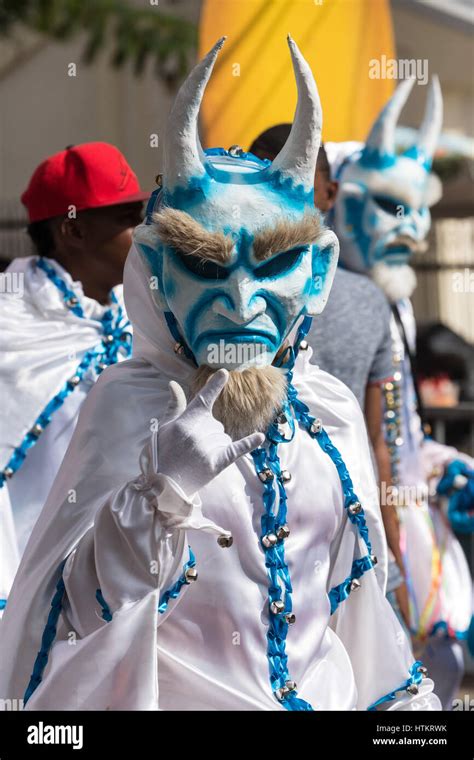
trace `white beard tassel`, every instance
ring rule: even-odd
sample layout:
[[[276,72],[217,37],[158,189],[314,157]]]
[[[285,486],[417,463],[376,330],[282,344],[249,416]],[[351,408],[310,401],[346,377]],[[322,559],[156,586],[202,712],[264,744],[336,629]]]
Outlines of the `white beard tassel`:
[[[285,370],[270,365],[261,368],[255,367],[248,368],[241,371],[235,370],[230,371],[228,382],[213,407],[213,414],[223,425],[226,432],[233,440],[237,440],[254,432],[266,432],[269,426],[281,409],[286,398],[287,392],[287,382]],[[198,369],[192,384],[192,394],[195,395],[203,386],[211,375],[218,370],[202,364]]]
[[[377,262],[371,270],[371,276],[374,282],[380,287],[387,297],[391,304],[400,300],[411,296],[417,284],[417,280],[415,272],[408,264],[398,265],[388,265],[383,262]]]

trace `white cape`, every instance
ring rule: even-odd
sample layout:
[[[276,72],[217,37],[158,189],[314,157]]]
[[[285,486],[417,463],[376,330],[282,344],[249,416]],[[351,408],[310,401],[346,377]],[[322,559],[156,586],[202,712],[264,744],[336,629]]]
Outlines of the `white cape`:
[[[134,327],[134,358],[105,371],[84,404],[75,434],[16,577],[1,631],[0,697],[21,698],[29,682],[57,584],[61,562],[70,555],[65,574],[67,601],[43,679],[27,706],[31,709],[283,709],[270,690],[266,649],[268,579],[258,538],[263,490],[247,454],[202,490],[202,517],[231,531],[235,542],[230,549],[220,549],[214,537],[189,520],[187,533],[157,523],[163,497],[166,513],[181,509],[180,499],[165,482],[151,508],[138,478],[140,454],[150,438],[151,424],[163,415],[168,399],[168,382],[172,377],[188,389],[195,370],[186,359],[173,353],[174,343],[152,299],[144,266],[133,247],[126,266],[125,291],[127,310]],[[296,624],[289,629],[287,641],[289,671],[298,684],[298,696],[320,709],[363,709],[401,685],[402,689],[388,709],[410,709],[411,701],[419,699],[418,709],[437,709],[439,702],[431,693],[432,681],[425,679],[416,698],[402,690],[414,660],[408,643],[385,598],[386,548],[364,423],[356,400],[343,384],[310,364],[310,351],[298,357],[293,380],[301,398],[318,418],[342,455],[363,505],[378,564],[361,578],[361,588],[350,595],[330,618],[327,592],[350,575],[353,559],[366,553],[357,531],[344,514],[341,487],[332,461],[304,431],[298,430],[294,440],[281,449],[282,464],[294,474],[287,490],[291,534],[286,552],[292,579]],[[163,615],[156,614],[161,593],[177,575],[188,542],[196,554],[199,581],[185,586]],[[142,569],[158,546],[165,577],[153,581]],[[113,614],[112,622],[103,622],[94,595],[98,585]],[[67,499],[72,490],[76,496],[74,504]]]

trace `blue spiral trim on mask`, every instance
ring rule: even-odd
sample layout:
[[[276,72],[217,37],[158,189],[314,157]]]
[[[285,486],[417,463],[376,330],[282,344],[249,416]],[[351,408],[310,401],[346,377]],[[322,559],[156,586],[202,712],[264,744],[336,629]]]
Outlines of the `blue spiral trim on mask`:
[[[287,683],[291,681],[288,670],[288,657],[286,653],[286,641],[289,625],[286,618],[292,611],[292,588],[290,576],[284,553],[284,539],[280,539],[273,545],[266,547],[263,542],[264,537],[270,534],[276,535],[280,527],[286,525],[287,511],[287,497],[281,472],[277,443],[270,443],[268,451],[261,447],[251,452],[257,474],[269,469],[274,476],[263,483],[263,501],[265,510],[261,519],[261,545],[265,555],[265,563],[269,580],[268,597],[268,607],[269,623],[267,631],[267,654],[269,665],[271,687],[274,694],[286,710],[303,710],[308,711],[313,709],[310,704],[298,698],[295,688],[286,693]],[[284,601],[284,609],[276,614],[271,611],[271,604],[278,601]],[[279,500],[277,513],[273,512],[276,504],[275,480],[278,485]],[[284,586],[284,599],[282,599],[282,590],[280,583]]]
[[[392,701],[396,699],[396,693],[399,692],[406,691],[411,686],[417,686],[423,681],[423,675],[420,670],[423,666],[422,661],[416,661],[409,670],[410,676],[404,683],[391,692],[385,695],[370,705],[367,709],[369,711],[375,711],[377,707],[387,701]]]
[[[50,650],[56,636],[58,619],[61,613],[65,587],[63,576],[63,571],[66,560],[64,560],[59,567],[59,577],[53,597],[47,622],[43,632],[40,650],[37,655],[30,680],[24,696],[24,706],[26,704],[41,682],[48,660]]]
[[[6,479],[12,477],[22,466],[28,452],[38,441],[42,433],[52,420],[52,416],[63,404],[66,399],[79,384],[92,365],[99,375],[108,366],[117,362],[120,352],[126,357],[130,356],[132,336],[126,329],[130,324],[123,314],[123,309],[119,306],[115,294],[111,292],[111,300],[116,305],[116,309],[108,308],[101,319],[103,334],[101,343],[86,352],[71,378],[67,380],[61,389],[49,402],[34,422],[32,427],[15,449],[0,475],[0,489],[4,484]],[[75,297],[73,292],[69,290],[63,281],[56,273],[42,258],[36,263],[47,275],[65,296],[70,294]],[[68,306],[69,310],[73,312],[76,316],[83,317],[82,309],[78,306]],[[61,288],[58,283],[62,284]]]
[[[341,602],[345,601],[349,596],[352,590],[352,582],[362,577],[364,573],[371,569],[374,565],[369,556],[366,556],[355,560],[352,565],[350,576],[343,581],[343,582],[332,588],[328,595],[331,607],[330,612],[331,616],[335,612]]]
[[[176,343],[182,347],[182,353],[195,364],[196,368],[198,366],[195,358],[192,352],[187,345],[179,330],[178,324],[176,319],[173,313],[169,311],[165,311],[164,316],[169,330]]]

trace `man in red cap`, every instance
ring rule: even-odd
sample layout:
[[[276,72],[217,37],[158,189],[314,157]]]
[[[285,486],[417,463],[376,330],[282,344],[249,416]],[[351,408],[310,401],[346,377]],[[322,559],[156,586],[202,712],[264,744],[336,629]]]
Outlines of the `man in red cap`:
[[[4,606],[18,561],[52,484],[73,432],[81,404],[100,373],[109,365],[130,355],[131,332],[123,308],[121,288],[123,269],[130,245],[133,228],[141,222],[143,201],[149,196],[140,187],[136,176],[119,150],[108,143],[93,142],[67,148],[43,161],[35,171],[21,199],[28,212],[29,222],[28,231],[38,255],[14,260],[6,271],[19,287],[3,294],[0,303],[2,372],[0,376],[0,395],[4,401],[0,417],[0,548],[3,558],[0,573],[0,614]],[[72,508],[76,495],[70,494]]]

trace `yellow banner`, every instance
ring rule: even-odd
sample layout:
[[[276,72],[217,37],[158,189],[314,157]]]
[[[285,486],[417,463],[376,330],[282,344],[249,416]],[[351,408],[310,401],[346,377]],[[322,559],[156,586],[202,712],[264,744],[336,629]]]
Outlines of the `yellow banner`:
[[[221,35],[229,37],[220,54],[205,96],[201,113],[202,140],[205,147],[228,147],[232,144],[238,144],[247,149],[255,137],[265,129],[280,122],[292,122],[296,105],[296,87],[286,40],[288,32],[294,38],[311,67],[316,79],[322,102],[324,119],[323,139],[336,141],[365,139],[374,118],[393,91],[394,80],[386,78],[372,78],[378,67],[373,61],[383,62],[395,57],[389,0],[204,0],[201,13],[199,54],[201,58]]]

